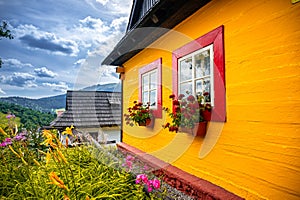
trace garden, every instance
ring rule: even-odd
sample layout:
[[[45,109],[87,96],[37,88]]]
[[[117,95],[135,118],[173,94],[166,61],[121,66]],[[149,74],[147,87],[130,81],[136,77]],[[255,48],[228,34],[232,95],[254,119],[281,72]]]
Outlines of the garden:
[[[86,133],[77,133],[77,135],[73,135],[73,127],[67,127],[63,134],[81,141],[80,145],[68,146],[68,138],[64,146],[59,139],[59,132],[56,130],[45,130],[34,132],[23,130],[19,132],[14,121],[15,116],[11,114],[7,115],[8,124],[4,129],[0,127],[0,164],[1,168],[0,183],[0,199],[62,199],[66,200],[71,199],[165,199],[178,199],[178,195],[185,196],[161,181],[161,177],[154,176],[151,172],[151,168],[141,162],[133,155],[127,155],[118,151],[115,146],[105,146],[98,144]]]

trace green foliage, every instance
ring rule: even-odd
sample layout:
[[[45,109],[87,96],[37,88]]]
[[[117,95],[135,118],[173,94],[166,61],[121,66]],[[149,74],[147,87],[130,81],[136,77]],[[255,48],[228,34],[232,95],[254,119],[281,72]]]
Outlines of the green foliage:
[[[5,124],[7,124],[7,118],[5,123],[3,123],[5,119],[3,119],[3,115],[5,115],[6,116],[9,112],[13,114],[17,117],[17,123],[19,126],[20,130],[21,128],[25,128],[28,130],[34,130],[40,127],[45,126],[50,124],[50,122],[54,120],[56,116],[52,114],[48,113],[45,113],[27,108],[15,104],[3,103],[5,102],[0,102],[0,113],[2,113],[0,116],[1,128]],[[18,124],[18,118],[20,120]]]
[[[2,20],[2,25],[0,25],[0,37],[9,38],[9,39],[13,39],[13,34],[12,36],[10,29],[9,31],[7,22],[3,21]]]
[[[12,35],[10,30],[9,30],[7,26],[8,26],[7,22],[3,21],[2,20],[2,25],[0,25],[0,41],[2,37],[6,38],[13,39],[13,35]],[[3,63],[1,57],[0,60],[0,68],[1,68]]]
[[[2,113],[0,110],[0,126],[2,129],[6,129],[7,128],[8,120],[6,117],[7,115],[7,113]],[[16,117],[14,121],[19,128],[21,124],[20,122],[20,118],[18,117]]]

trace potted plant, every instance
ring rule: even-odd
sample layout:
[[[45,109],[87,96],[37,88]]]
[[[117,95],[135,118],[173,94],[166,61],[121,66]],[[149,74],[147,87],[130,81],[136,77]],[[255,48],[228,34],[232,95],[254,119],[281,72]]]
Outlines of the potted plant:
[[[129,112],[124,114],[125,120],[127,125],[132,126],[136,125],[143,126],[152,127],[153,125],[153,119],[152,110],[150,110],[150,103],[147,103],[145,106],[144,104],[140,102],[134,101],[134,105],[131,107],[130,107],[126,110]]]
[[[174,131],[177,132],[179,131],[191,133],[196,136],[200,136],[204,137],[206,133],[207,120],[211,119],[210,118],[210,111],[211,107],[209,103],[205,103],[209,97],[209,93],[203,93],[203,95],[198,95],[195,97],[192,95],[185,96],[184,94],[180,94],[176,100],[174,93],[168,97],[172,100],[173,107],[171,111],[171,109],[165,107],[163,108],[168,114],[171,117],[172,121],[171,123],[167,123],[162,127],[170,129],[168,130],[172,132]],[[209,112],[206,117],[206,120],[204,117],[204,112]]]

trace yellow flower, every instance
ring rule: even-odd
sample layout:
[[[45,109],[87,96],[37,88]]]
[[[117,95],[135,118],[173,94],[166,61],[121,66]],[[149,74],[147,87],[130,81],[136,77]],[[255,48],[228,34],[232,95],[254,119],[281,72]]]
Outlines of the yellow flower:
[[[6,132],[0,127],[0,131],[4,136],[8,136]]]
[[[62,134],[64,134],[73,135],[72,130],[73,128],[74,130],[74,126],[72,124],[71,127],[66,127],[65,131],[62,132]]]
[[[19,158],[21,158],[21,156],[15,151],[14,150],[11,145],[9,145],[9,149]]]
[[[36,159],[33,159],[34,163],[38,166],[42,166],[41,165]]]
[[[64,196],[64,200],[70,200],[70,199],[65,193]]]
[[[65,163],[68,163],[65,157],[60,150],[57,149],[57,152],[58,154]]]
[[[29,164],[25,161],[23,157],[21,157],[22,162],[26,165],[27,165]]]
[[[55,172],[51,172],[49,175],[49,177],[52,182],[48,183],[51,184],[52,184],[56,185],[61,188],[64,189],[68,190],[69,189],[65,186],[63,181],[57,176]]]
[[[51,155],[48,151],[46,154],[46,167],[48,165],[51,159]]]

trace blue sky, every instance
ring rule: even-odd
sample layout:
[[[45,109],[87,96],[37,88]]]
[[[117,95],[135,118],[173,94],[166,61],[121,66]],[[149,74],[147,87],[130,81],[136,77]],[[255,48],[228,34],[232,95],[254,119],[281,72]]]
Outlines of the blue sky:
[[[24,97],[37,98],[56,95],[65,93],[67,89],[72,90],[83,88],[92,85],[98,84],[119,82],[118,76],[115,72],[115,67],[100,65],[105,56],[109,54],[118,41],[124,36],[132,4],[132,0],[29,0],[25,1],[21,0],[0,0],[0,21],[4,20],[9,23],[9,28],[12,32],[14,39],[10,40],[3,37],[0,41],[0,56],[4,64],[0,70],[0,97],[13,96],[20,96]]]

